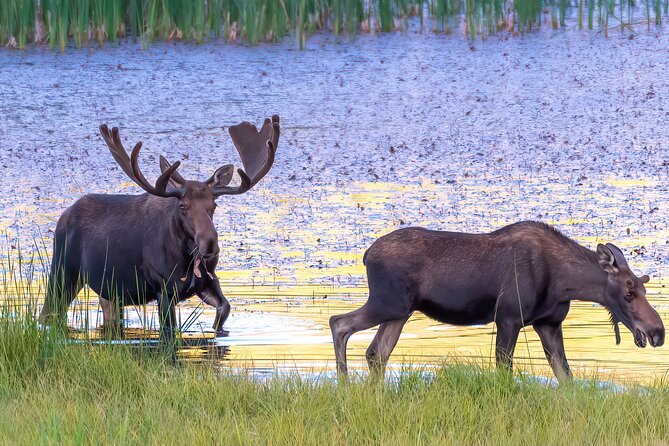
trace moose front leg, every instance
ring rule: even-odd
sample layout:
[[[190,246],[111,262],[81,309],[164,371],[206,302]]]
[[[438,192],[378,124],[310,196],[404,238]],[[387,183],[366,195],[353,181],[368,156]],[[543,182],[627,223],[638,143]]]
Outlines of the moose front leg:
[[[101,329],[104,334],[113,338],[122,336],[123,329],[122,320],[123,307],[119,303],[118,299],[108,299],[100,296],[99,302],[103,313],[103,322]]]
[[[174,344],[176,337],[176,301],[172,294],[167,292],[162,292],[158,299],[160,331],[160,340],[170,344]]]
[[[214,321],[213,328],[216,332],[217,335],[225,336],[229,333],[222,328],[229,315],[230,311],[230,304],[224,296],[222,292],[217,278],[214,278],[210,283],[208,287],[197,293],[201,300],[207,304],[216,308],[216,316]]]
[[[513,365],[513,356],[519,333],[520,327],[517,323],[510,321],[497,321],[496,352],[496,363],[497,367],[512,371]]]
[[[535,324],[533,327],[539,336],[546,356],[559,382],[564,382],[568,381],[573,377],[565,354],[563,336],[561,323],[549,323],[547,324]]]

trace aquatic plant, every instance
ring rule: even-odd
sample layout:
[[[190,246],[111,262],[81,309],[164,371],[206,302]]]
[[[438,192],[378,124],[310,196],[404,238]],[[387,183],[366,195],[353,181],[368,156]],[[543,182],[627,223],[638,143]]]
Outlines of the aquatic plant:
[[[81,0],[3,0],[0,4],[0,44],[23,49],[28,43],[46,43],[63,51],[70,41],[78,48],[96,41],[100,44],[130,35],[145,46],[156,40],[178,40],[198,42],[223,37],[228,40],[252,43],[281,40],[288,33],[292,33],[301,48],[305,45],[307,35],[317,30],[329,30],[336,34],[346,32],[351,36],[362,31],[389,31],[408,28],[408,16],[419,16],[422,28],[428,19],[434,32],[451,32],[462,27],[470,38],[483,37],[502,31],[517,33],[536,29],[548,21],[553,29],[565,27],[572,11],[576,9],[576,21],[580,30],[587,18],[587,29],[595,29],[595,22],[607,35],[610,28],[628,28],[643,23],[648,27],[660,25],[669,8],[669,0],[643,0],[639,3],[629,0],[427,0],[420,2],[409,0],[115,0],[103,1]]]

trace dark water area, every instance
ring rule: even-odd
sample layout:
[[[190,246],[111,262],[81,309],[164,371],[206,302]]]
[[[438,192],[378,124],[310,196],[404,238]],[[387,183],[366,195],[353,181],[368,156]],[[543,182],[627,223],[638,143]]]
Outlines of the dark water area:
[[[275,165],[265,179],[248,194],[221,198],[215,218],[222,250],[219,274],[233,304],[231,342],[235,340],[234,326],[251,329],[257,318],[242,324],[245,315],[269,310],[244,308],[275,296],[247,296],[235,286],[264,286],[300,299],[329,294],[303,287],[330,286],[345,303],[288,317],[309,320],[305,314],[316,314],[319,344],[327,343],[326,314],[364,302],[365,284],[361,255],[375,238],[395,228],[409,225],[481,233],[521,219],[538,219],[552,224],[591,249],[599,242],[614,242],[625,251],[635,272],[652,276],[658,309],[665,318],[667,307],[660,299],[669,269],[669,125],[669,36],[652,33],[603,35],[572,30],[470,42],[459,36],[409,32],[359,36],[354,42],[329,36],[313,36],[304,52],[296,49],[293,41],[252,47],[217,43],[193,45],[158,43],[145,50],[128,41],[98,49],[67,50],[62,54],[38,47],[23,51],[0,51],[0,228],[27,251],[35,239],[50,251],[51,233],[61,212],[84,193],[140,193],[115,164],[97,131],[101,123],[118,126],[126,148],[144,141],[140,164],[149,178],[157,176],[160,153],[171,161],[182,160],[181,173],[188,178],[206,178],[220,165],[239,162],[226,128],[245,120],[258,124],[275,112],[281,116],[282,134]],[[360,291],[352,299],[341,287],[354,287]]]

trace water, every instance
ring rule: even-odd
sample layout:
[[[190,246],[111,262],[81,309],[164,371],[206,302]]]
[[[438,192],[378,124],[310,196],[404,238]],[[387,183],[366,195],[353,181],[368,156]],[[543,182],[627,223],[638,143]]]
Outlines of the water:
[[[188,178],[207,178],[218,166],[238,160],[226,128],[245,119],[260,124],[263,118],[277,112],[282,118],[282,135],[273,171],[247,195],[221,198],[215,219],[222,251],[218,274],[234,308],[226,326],[231,335],[210,342],[222,346],[226,364],[270,370],[331,370],[334,365],[327,318],[360,306],[367,294],[361,255],[377,236],[407,225],[482,233],[521,219],[539,219],[555,225],[584,245],[594,248],[598,242],[614,242],[624,250],[638,275],[650,274],[649,298],[664,319],[668,321],[664,287],[669,266],[667,185],[669,181],[669,110],[665,110],[669,91],[668,36],[651,34],[602,36],[572,31],[534,34],[510,39],[494,38],[472,45],[459,36],[410,33],[360,36],[353,42],[315,35],[306,51],[297,51],[292,43],[258,46],[157,44],[145,51],[130,42],[61,54],[41,49],[0,52],[0,225],[11,243],[29,254],[35,240],[49,252],[53,228],[60,213],[84,192],[139,193],[114,163],[96,130],[101,122],[120,127],[124,142],[145,141],[140,163],[150,177],[158,174],[157,155],[184,162],[180,171]],[[637,350],[625,329],[621,346],[616,344],[604,310],[585,302],[574,305],[565,324],[566,353],[580,376],[602,375],[647,382],[664,375],[669,367],[667,348]],[[440,325],[417,314],[409,321],[392,358],[396,369],[407,363],[432,365],[455,359],[491,365],[493,326],[463,328]],[[550,375],[536,335],[530,328],[520,336],[515,358],[524,371]],[[183,321],[194,310],[199,315],[188,330],[191,336],[212,338],[213,311],[194,299],[179,306]],[[71,312],[72,326],[82,325],[82,306],[92,326],[101,320],[94,295],[87,302],[84,295]],[[352,337],[349,354],[355,368],[364,369],[362,355],[374,331],[366,331]],[[130,327],[155,326],[155,307],[126,310]],[[14,252],[10,249],[0,256],[5,270]],[[188,355],[207,353],[201,345]]]

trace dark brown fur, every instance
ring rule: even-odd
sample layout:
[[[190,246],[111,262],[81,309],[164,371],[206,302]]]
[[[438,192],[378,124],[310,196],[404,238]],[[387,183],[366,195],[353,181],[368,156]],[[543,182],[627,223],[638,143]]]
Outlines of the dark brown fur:
[[[217,333],[224,333],[223,326],[231,308],[223,294],[215,274],[219,251],[213,217],[216,208],[215,199],[222,195],[242,194],[252,188],[272,167],[279,138],[279,116],[265,120],[260,132],[249,122],[231,126],[229,131],[246,170],[237,169],[242,184],[234,187],[229,186],[234,170],[232,164],[221,167],[205,182],[185,180],[176,170],[180,163],[171,164],[160,156],[161,174],[152,186],[139,169],[138,160],[141,143],[136,144],[130,157],[123,147],[118,130],[102,125],[99,130],[113,157],[127,176],[149,193],[138,195],[111,195],[93,194],[82,197],[63,213],[56,227],[52,262],[46,299],[40,317],[44,323],[54,318],[64,320],[68,306],[86,283],[100,296],[103,310],[104,326],[115,331],[120,330],[122,306],[141,304],[157,299],[160,312],[161,337],[173,339],[176,319],[175,304],[194,295],[217,309],[214,327]]]
[[[643,283],[649,279],[635,277],[618,248],[611,244],[599,245],[596,252],[583,247],[554,228],[543,223],[528,221],[510,225],[488,234],[470,234],[427,230],[422,228],[404,228],[379,238],[367,251],[363,258],[367,271],[370,293],[367,303],[354,312],[332,317],[330,321],[339,373],[346,373],[346,342],[353,333],[381,324],[379,329],[367,352],[368,363],[373,370],[382,371],[400,335],[403,326],[415,310],[441,322],[459,325],[497,323],[496,357],[498,365],[511,368],[513,353],[519,331],[523,326],[532,325],[540,336],[548,360],[559,378],[571,376],[564,349],[561,325],[569,310],[569,301],[576,299],[596,302],[608,308],[616,322],[620,321],[634,333],[637,344],[644,347],[648,339],[654,347],[664,343],[664,326],[658,314],[647,302]]]
[[[137,196],[92,194],[83,197],[63,213],[57,225],[54,238],[54,252],[47,296],[41,319],[53,314],[61,317],[83,285],[87,284],[103,299],[104,327],[115,330],[119,329],[121,308],[126,305],[144,304],[152,300],[158,300],[163,318],[174,324],[174,304],[196,294],[209,304],[217,308],[216,330],[222,333],[222,326],[231,308],[220,291],[220,286],[214,273],[218,258],[218,248],[212,220],[213,208],[204,215],[196,233],[208,235],[201,248],[194,242],[194,234],[189,234],[183,224],[183,214],[179,207],[181,200],[174,198],[163,198],[145,194]],[[198,256],[201,260],[198,270],[200,277],[195,276],[194,262]],[[213,204],[211,193],[208,200]]]

